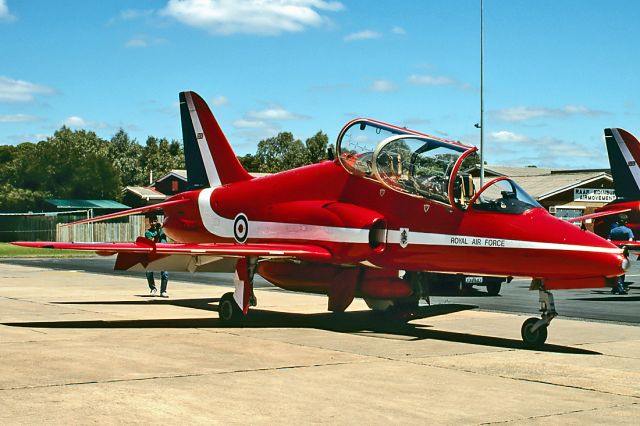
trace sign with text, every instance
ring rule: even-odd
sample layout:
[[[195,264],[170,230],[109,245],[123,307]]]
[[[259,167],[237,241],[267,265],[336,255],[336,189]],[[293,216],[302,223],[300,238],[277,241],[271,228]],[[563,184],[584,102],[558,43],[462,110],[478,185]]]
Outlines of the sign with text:
[[[583,188],[574,188],[574,201],[601,202],[610,202],[616,199],[615,193],[615,189],[605,189]]]

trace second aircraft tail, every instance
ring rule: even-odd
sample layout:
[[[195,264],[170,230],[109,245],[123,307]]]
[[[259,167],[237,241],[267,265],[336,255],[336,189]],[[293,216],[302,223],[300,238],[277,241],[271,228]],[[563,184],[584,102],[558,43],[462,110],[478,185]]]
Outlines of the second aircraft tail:
[[[640,143],[637,138],[630,133],[620,128],[604,128],[605,138],[614,185],[617,198],[622,200],[629,201],[640,200]]]

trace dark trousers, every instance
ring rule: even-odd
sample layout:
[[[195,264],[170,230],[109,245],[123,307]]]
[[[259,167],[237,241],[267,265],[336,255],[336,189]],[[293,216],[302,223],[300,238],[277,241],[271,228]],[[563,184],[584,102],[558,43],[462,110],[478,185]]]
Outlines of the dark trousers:
[[[167,288],[168,280],[168,274],[165,270],[160,272],[161,280],[161,286],[160,291],[161,293],[166,292]],[[154,272],[150,271],[146,271],[146,275],[149,287],[152,290],[156,289],[156,287],[154,277]]]
[[[616,284],[612,291],[612,293],[616,294],[621,294],[625,292],[626,291],[624,285],[625,279],[625,275],[623,275],[619,277],[618,276]]]

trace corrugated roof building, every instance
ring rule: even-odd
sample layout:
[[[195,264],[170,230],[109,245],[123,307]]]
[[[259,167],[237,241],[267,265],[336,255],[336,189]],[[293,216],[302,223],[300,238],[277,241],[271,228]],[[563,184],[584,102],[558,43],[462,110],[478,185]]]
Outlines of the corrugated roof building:
[[[598,207],[602,206],[615,199],[613,180],[608,169],[594,169],[572,170],[555,169],[531,167],[515,167],[491,165],[485,165],[485,183],[495,177],[504,176],[510,177],[554,215],[566,219],[592,213]],[[479,165],[466,171],[475,177],[479,177]],[[477,186],[478,179],[474,179]]]

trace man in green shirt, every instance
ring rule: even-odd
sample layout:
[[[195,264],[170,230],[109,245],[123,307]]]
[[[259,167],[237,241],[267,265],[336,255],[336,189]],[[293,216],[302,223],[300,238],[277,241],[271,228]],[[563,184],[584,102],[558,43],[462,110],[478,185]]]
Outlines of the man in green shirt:
[[[155,242],[165,243],[167,242],[167,238],[156,216],[152,214],[149,218],[150,227],[145,231],[145,238],[152,240]],[[168,279],[168,273],[165,271],[160,271],[161,281],[160,293],[161,297],[168,297],[167,289]],[[157,293],[153,271],[146,271],[146,275],[150,291],[150,296],[155,296]]]

